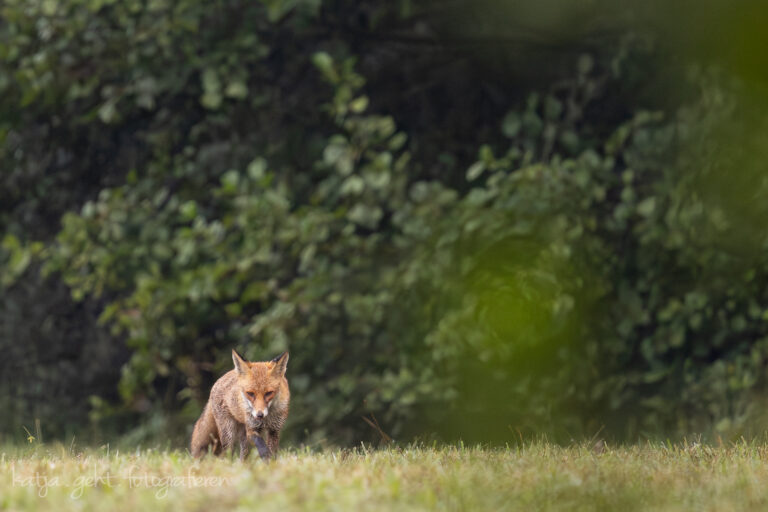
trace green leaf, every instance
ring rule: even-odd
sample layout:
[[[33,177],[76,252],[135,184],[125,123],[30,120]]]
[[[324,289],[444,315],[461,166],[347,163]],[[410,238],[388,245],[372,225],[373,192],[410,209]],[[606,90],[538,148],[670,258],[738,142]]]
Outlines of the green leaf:
[[[513,138],[517,136],[522,128],[522,120],[517,112],[511,111],[504,118],[502,122],[502,131],[505,136],[509,138]]]
[[[217,93],[220,91],[221,85],[218,75],[215,69],[208,68],[203,71],[201,78],[204,92]]]
[[[205,92],[200,98],[200,103],[206,108],[213,110],[217,109],[222,104],[223,98],[220,93],[214,92]]]
[[[237,190],[240,180],[240,176],[238,170],[229,170],[222,175],[221,181],[223,190],[227,192],[234,192]]]
[[[466,173],[466,179],[469,181],[473,181],[483,174],[486,168],[485,163],[481,161],[477,161],[471,165],[468,169]]]
[[[244,81],[240,80],[236,80],[229,83],[225,91],[225,95],[232,98],[239,99],[245,99],[248,95],[248,89]]]
[[[321,72],[327,80],[333,83],[337,83],[339,80],[339,76],[334,67],[333,59],[331,57],[328,53],[321,51],[315,53],[312,57],[312,62]]]
[[[637,206],[637,211],[641,216],[646,217],[650,217],[655,210],[656,204],[656,198],[652,196],[641,201]]]
[[[367,109],[369,102],[368,96],[362,96],[357,98],[351,102],[349,107],[351,111],[358,114],[363,112]]]
[[[118,114],[115,102],[116,101],[110,100],[101,105],[98,110],[98,115],[102,122],[109,124],[117,120]]]
[[[247,168],[248,175],[252,180],[256,181],[261,180],[264,176],[266,171],[267,165],[266,160],[260,157],[258,157],[251,161]]]

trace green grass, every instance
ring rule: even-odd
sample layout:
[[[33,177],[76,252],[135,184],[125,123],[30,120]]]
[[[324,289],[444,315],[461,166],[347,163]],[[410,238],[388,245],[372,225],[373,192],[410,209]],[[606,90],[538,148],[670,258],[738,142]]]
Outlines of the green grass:
[[[166,510],[251,509],[260,510],[606,510],[628,512],[635,510],[763,510],[768,508],[768,445],[742,443],[719,447],[695,444],[677,445],[637,445],[596,450],[587,445],[564,447],[536,442],[525,447],[502,450],[451,447],[329,451],[318,453],[285,450],[278,461],[267,464],[253,457],[244,463],[227,458],[208,457],[198,462],[182,451],[147,450],[130,452],[101,449],[80,450],[61,445],[0,448],[0,510]]]

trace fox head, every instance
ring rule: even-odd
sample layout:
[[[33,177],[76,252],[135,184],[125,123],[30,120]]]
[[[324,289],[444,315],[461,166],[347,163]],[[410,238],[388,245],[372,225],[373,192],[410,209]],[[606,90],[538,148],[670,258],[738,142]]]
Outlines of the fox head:
[[[237,375],[238,382],[247,413],[257,422],[263,421],[268,415],[271,406],[276,403],[280,403],[280,392],[287,366],[289,354],[285,352],[269,362],[249,362],[233,349],[232,356]]]

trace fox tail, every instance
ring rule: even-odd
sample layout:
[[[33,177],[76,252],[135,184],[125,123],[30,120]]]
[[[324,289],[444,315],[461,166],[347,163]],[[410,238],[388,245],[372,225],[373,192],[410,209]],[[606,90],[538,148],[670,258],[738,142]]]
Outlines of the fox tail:
[[[191,440],[191,445],[190,447],[192,456],[196,458],[203,456],[207,451],[209,446],[212,445],[212,450],[214,454],[218,453],[221,447],[218,437],[218,431],[209,401],[206,405],[200,417],[197,421],[194,428]]]

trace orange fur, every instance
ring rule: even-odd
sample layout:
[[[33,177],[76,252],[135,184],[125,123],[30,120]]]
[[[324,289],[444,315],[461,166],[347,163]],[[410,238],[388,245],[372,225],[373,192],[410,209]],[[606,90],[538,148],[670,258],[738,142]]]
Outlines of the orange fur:
[[[256,446],[262,458],[275,457],[279,448],[279,436],[288,414],[290,393],[285,373],[288,360],[287,352],[269,362],[249,362],[233,350],[232,355],[235,368],[218,379],[211,390],[210,397],[194,428],[191,441],[191,453],[195,458],[204,455],[210,447],[212,452],[217,455],[226,450],[239,448],[240,459],[244,460],[248,456],[252,444]]]

